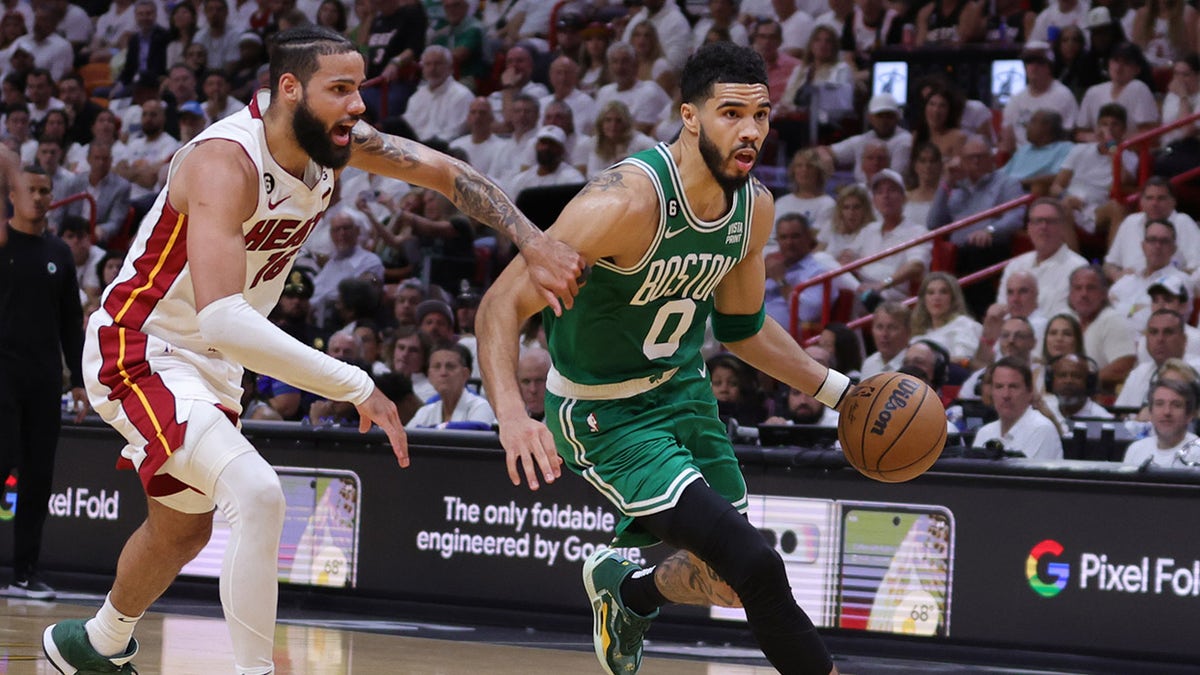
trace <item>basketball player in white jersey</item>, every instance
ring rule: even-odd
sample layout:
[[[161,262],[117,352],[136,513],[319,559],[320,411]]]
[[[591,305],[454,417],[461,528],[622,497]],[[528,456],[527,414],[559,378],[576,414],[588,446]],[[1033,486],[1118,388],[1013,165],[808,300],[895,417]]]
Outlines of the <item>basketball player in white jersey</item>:
[[[271,91],[260,91],[245,109],[217,123],[180,149],[172,160],[166,185],[143,223],[120,272],[88,324],[84,360],[89,399],[98,413],[128,440],[121,461],[137,470],[148,496],[148,519],[128,540],[118,562],[116,580],[102,608],[91,621],[64,621],[46,628],[42,644],[53,665],[64,673],[131,673],[138,643],[132,637],[135,622],[209,540],[214,509],[219,507],[233,529],[220,575],[220,597],[231,635],[238,674],[271,674],[277,590],[277,557],[285,505],[277,474],[237,430],[242,366],[330,399],[349,401],[358,408],[363,432],[374,422],[385,430],[401,468],[409,464],[405,435],[394,406],[374,385],[368,374],[300,344],[265,319],[278,298],[296,252],[328,206],[337,176],[345,165],[435,189],[449,197],[464,212],[513,238],[536,271],[531,275],[550,300],[570,306],[583,266],[575,252],[542,236],[495,186],[467,165],[403,139],[385,136],[357,118],[365,111],[358,89],[364,78],[364,60],[349,41],[326,29],[304,28],[279,33],[270,44]]]

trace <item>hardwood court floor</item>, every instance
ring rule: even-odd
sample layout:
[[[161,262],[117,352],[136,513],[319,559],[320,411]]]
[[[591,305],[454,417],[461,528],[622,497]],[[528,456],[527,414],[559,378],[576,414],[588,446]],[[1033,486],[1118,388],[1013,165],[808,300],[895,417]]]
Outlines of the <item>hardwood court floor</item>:
[[[355,617],[348,614],[283,608],[276,633],[274,658],[278,675],[596,675],[602,672],[591,650],[589,633],[548,633],[519,628],[474,627],[466,617],[461,624]],[[229,638],[217,604],[211,601],[163,600],[138,625],[137,636],[142,650],[135,662],[141,675],[214,675],[234,672]],[[90,617],[104,598],[99,594],[66,592],[55,603],[0,598],[0,675],[58,675],[42,654],[41,637],[44,626],[61,619]],[[756,649],[649,641],[641,675],[767,675],[774,673]],[[1021,668],[959,663],[930,656],[900,659],[837,655],[837,664],[842,675],[972,675],[1001,672],[1007,675],[1046,675],[1053,673],[1131,672],[1141,669],[1084,667],[1061,670]]]
[[[464,641],[462,634],[474,630],[469,627],[381,620],[284,619],[276,630],[275,662],[279,675],[422,675],[593,674],[601,672],[592,651],[582,651],[584,636],[568,645],[545,644],[535,647]],[[139,624],[136,635],[142,648],[135,662],[141,675],[207,675],[232,672],[231,648],[223,619],[219,618],[150,611]],[[0,599],[0,675],[57,675],[57,671],[44,659],[40,641],[43,627],[60,619],[89,617],[103,598],[68,594],[57,602]],[[643,673],[667,675],[764,675],[775,671],[762,667],[652,657],[646,658]],[[403,633],[442,634],[454,639],[403,636]]]

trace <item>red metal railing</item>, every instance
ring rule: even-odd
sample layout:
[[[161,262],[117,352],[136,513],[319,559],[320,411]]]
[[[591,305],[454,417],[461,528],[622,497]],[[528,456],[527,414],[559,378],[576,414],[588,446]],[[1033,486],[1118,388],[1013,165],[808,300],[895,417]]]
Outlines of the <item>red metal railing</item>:
[[[803,281],[793,287],[789,300],[789,330],[794,338],[800,339],[799,302],[801,293],[807,288],[821,284],[823,288],[823,301],[821,325],[829,323],[831,317],[832,301],[832,282],[836,277],[910,248],[938,238],[960,229],[1000,215],[1012,209],[1025,206],[1036,198],[1032,195],[1026,195],[933,230],[906,242],[865,257],[839,268]],[[967,279],[975,275],[971,275],[962,279],[964,286]]]
[[[97,212],[97,204],[95,198],[89,193],[83,192],[68,196],[58,201],[51,203],[47,210],[52,210],[77,201],[86,201],[90,204],[89,227],[89,235],[93,244],[97,242],[95,231]]]
[[[960,279],[960,285],[965,286],[984,280],[1002,272],[1012,259],[1009,259],[965,276]],[[1194,178],[1200,177],[1200,165],[1172,177],[1170,181],[1173,187],[1177,186]],[[856,329],[869,325],[873,319],[873,314],[867,314],[847,322],[847,328]],[[1140,192],[1134,192],[1124,198],[1127,203],[1135,203],[1140,196]],[[918,299],[916,296],[909,296],[901,302],[907,306],[914,305]],[[813,344],[819,339],[819,334],[804,341],[805,346]],[[903,247],[894,247],[899,250]],[[952,227],[953,224],[945,227]]]
[[[1200,112],[1196,112],[1172,123],[1143,132],[1126,139],[1119,143],[1112,154],[1113,176],[1111,195],[1114,200],[1121,201],[1125,198],[1122,182],[1123,167],[1120,159],[1125,151],[1137,145],[1138,161],[1138,167],[1137,186],[1143,185],[1150,176],[1152,165],[1150,156],[1151,142],[1171,131],[1200,122]]]
[[[1006,266],[1010,263],[1012,259],[1008,259],[962,277],[959,281],[963,287],[989,278],[1001,273]],[[856,329],[869,325],[874,318],[874,314],[867,314],[850,321],[846,324],[849,329]],[[918,296],[909,296],[901,302],[906,306],[912,306],[918,301]],[[819,334],[804,341],[805,347],[816,343],[819,339]]]

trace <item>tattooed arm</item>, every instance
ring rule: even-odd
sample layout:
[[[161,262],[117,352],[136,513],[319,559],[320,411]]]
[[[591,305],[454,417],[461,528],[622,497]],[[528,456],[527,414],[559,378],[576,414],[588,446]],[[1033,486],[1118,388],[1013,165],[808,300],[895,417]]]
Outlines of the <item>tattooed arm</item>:
[[[547,237],[522,214],[498,186],[468,164],[410,140],[382,133],[361,120],[353,129],[350,165],[362,170],[435,190],[446,196],[465,214],[507,236],[519,247],[529,266],[529,275],[556,313],[561,313],[560,297],[568,309],[578,291],[578,280],[584,269],[583,261],[576,252],[565,244]]]

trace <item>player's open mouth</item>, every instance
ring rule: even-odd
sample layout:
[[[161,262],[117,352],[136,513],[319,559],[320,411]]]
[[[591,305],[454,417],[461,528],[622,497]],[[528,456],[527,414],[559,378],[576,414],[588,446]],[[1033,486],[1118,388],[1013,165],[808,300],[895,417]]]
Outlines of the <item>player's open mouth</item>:
[[[341,146],[349,145],[351,132],[353,128],[353,123],[339,123],[334,126],[331,136],[334,143]]]
[[[744,171],[748,171],[753,168],[757,155],[755,151],[748,149],[743,149],[734,153],[733,157],[738,166],[738,168]]]

